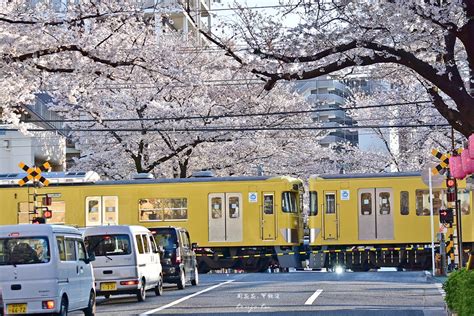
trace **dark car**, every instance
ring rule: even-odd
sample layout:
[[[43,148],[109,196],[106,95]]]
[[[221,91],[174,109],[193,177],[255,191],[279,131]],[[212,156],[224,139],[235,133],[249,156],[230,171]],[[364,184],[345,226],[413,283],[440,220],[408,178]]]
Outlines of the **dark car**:
[[[161,261],[163,272],[163,278],[165,283],[176,283],[179,289],[184,289],[187,282],[189,282],[193,285],[198,285],[198,273],[196,257],[193,245],[190,240],[189,234],[186,229],[178,227],[157,227],[155,228],[149,228],[153,235],[158,246],[163,247],[163,252],[161,256]]]

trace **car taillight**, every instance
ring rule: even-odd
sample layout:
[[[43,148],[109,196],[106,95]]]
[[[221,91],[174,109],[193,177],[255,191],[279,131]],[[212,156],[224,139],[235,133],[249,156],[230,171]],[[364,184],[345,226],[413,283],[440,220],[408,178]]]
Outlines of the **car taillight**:
[[[120,281],[120,284],[123,285],[127,286],[128,285],[135,285],[139,284],[139,281],[137,280],[130,280],[126,281]]]
[[[45,309],[54,309],[55,307],[55,302],[53,300],[50,300],[46,301],[42,301],[42,308]]]
[[[181,262],[181,257],[180,250],[181,249],[177,248],[175,253],[173,253],[172,257],[171,257],[173,265],[174,264],[180,264]]]

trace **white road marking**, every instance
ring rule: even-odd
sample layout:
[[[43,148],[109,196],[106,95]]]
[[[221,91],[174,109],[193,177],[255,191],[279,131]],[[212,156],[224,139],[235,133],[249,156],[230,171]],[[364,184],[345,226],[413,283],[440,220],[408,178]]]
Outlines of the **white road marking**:
[[[139,315],[145,315],[152,314],[165,309],[171,307],[191,298],[204,293],[212,290],[223,285],[233,282],[235,280],[230,280],[225,282],[221,283],[215,285],[200,291],[187,296],[181,298],[168,304],[152,310],[150,310]]]
[[[305,305],[312,305],[312,304],[316,299],[323,291],[322,289],[319,289],[314,293],[306,300]]]

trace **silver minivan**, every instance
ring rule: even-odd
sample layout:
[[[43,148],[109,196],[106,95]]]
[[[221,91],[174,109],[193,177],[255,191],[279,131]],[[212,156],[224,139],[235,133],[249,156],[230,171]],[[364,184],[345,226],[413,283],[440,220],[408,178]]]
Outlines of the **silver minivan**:
[[[150,231],[146,228],[142,226],[110,225],[112,226],[99,226],[89,227],[85,229],[83,234],[88,252],[95,255],[95,260],[93,263],[93,267],[97,291],[97,295],[102,295],[107,298],[112,295],[123,294],[136,294],[138,301],[144,301],[146,297],[146,290],[153,289],[156,295],[162,295],[163,291],[163,278],[159,252],[154,239]]]
[[[32,224],[22,224],[18,225],[0,226],[0,303],[0,315],[7,314],[46,314],[67,315],[69,311],[82,310],[87,315],[91,316],[95,314],[96,298],[92,267],[81,234],[76,228],[62,225]]]

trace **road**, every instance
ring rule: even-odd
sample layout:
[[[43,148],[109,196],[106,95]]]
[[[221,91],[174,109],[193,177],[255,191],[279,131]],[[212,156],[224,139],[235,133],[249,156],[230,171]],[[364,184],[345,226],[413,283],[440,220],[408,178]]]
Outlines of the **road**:
[[[200,275],[200,284],[196,286],[188,286],[183,290],[178,290],[174,285],[166,285],[164,295],[158,298],[152,292],[148,292],[146,301],[138,304],[134,296],[124,296],[107,298],[99,297],[97,304],[97,315],[172,314],[182,314],[205,315],[212,314],[231,315],[275,315],[361,315],[365,316],[378,315],[447,315],[439,285],[430,281],[423,272],[366,272],[356,273],[348,272],[341,274],[306,271],[288,273],[220,274]]]

